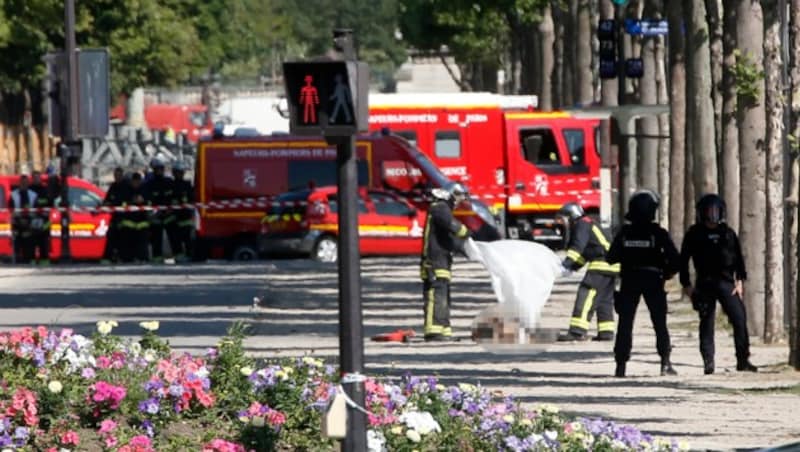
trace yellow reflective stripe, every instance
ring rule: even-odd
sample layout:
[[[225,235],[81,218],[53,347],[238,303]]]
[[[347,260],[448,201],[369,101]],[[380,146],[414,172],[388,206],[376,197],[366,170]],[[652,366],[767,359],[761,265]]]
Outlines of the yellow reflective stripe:
[[[136,223],[130,220],[123,220],[120,222],[120,226],[126,228],[134,228],[136,227]]]
[[[434,289],[432,288],[427,291],[426,315],[424,329],[427,334],[430,329],[437,328],[433,323],[433,315],[435,302],[434,297]]]
[[[585,259],[582,257],[580,253],[572,249],[571,249],[567,251],[567,257],[571,259],[580,265],[582,265],[585,263]]]
[[[598,241],[605,250],[607,252],[610,248],[610,244],[603,233],[601,229],[596,225],[592,226],[592,230],[594,234]]]
[[[291,218],[290,214],[283,214],[281,217],[281,219],[285,221],[289,221]]]
[[[588,315],[591,308],[594,303],[595,298],[597,293],[595,289],[589,289],[583,306],[580,319],[586,322],[588,327]]]
[[[587,269],[591,271],[601,271],[611,273],[620,273],[620,264],[618,263],[613,265],[608,263],[604,261],[591,261],[588,266]]]
[[[580,329],[588,330],[590,325],[588,321],[577,318],[571,318],[569,326],[573,327],[582,328]]]
[[[456,235],[461,238],[465,237],[467,236],[469,232],[468,228],[464,225],[462,225]]]
[[[451,279],[451,273],[449,270],[443,269],[434,269],[434,275],[436,278],[447,279]]]
[[[294,214],[293,217],[294,221],[296,221],[298,222],[302,220],[302,215],[300,214]]]
[[[605,321],[603,322],[598,322],[598,332],[614,332],[615,328],[615,322],[613,321]]]
[[[177,226],[183,227],[194,226],[194,220],[185,220],[178,222]]]

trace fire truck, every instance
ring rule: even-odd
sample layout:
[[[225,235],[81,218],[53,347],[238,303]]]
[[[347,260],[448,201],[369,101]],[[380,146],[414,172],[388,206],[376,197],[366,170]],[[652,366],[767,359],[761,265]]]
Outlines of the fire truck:
[[[280,135],[253,137],[213,137],[201,140],[198,146],[195,170],[195,198],[201,205],[197,215],[198,259],[203,257],[248,260],[270,251],[259,249],[258,238],[271,201],[276,196],[293,191],[336,184],[336,149],[321,138]],[[381,133],[358,136],[356,147],[359,186],[371,189],[388,190],[407,199],[420,211],[426,210],[429,202],[424,195],[432,188],[451,188],[458,183],[447,178],[428,157],[400,136]],[[455,213],[474,233],[478,240],[492,240],[500,237],[496,222],[487,205],[476,199],[458,207]],[[392,246],[392,240],[384,241],[385,246]]]
[[[507,96],[488,93],[416,94],[370,94],[369,123],[371,130],[389,129],[392,133],[402,136],[425,153],[450,179],[464,183],[473,195],[483,199],[492,207],[508,237],[537,240],[559,246],[563,241],[564,233],[554,224],[554,214],[564,204],[572,201],[580,203],[589,214],[598,215],[600,203],[600,158],[597,145],[600,120],[595,118],[580,118],[565,112],[537,112],[536,96]]]

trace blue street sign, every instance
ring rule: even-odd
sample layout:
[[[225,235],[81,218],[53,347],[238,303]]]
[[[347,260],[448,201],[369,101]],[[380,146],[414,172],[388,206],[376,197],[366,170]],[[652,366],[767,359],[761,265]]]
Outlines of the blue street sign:
[[[632,35],[655,36],[664,35],[668,34],[669,29],[667,20],[645,19],[640,20],[634,19],[625,19],[624,24],[626,33]]]
[[[625,6],[628,2],[628,0],[612,0],[612,2],[616,5],[621,6]]]

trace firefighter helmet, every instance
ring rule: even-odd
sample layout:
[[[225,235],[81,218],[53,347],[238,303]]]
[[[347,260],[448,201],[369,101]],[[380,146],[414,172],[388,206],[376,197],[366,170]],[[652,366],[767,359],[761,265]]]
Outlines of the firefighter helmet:
[[[578,203],[574,202],[568,202],[561,207],[557,213],[557,216],[565,217],[569,219],[570,221],[574,221],[586,215],[583,208]]]
[[[165,166],[163,160],[158,157],[153,157],[150,162],[150,167],[153,169],[160,168],[164,168]]]
[[[175,172],[175,171],[184,172],[186,171],[186,166],[183,162],[179,161],[176,161],[172,166],[172,171]]]
[[[701,197],[696,206],[696,223],[702,223],[709,222],[717,224],[725,222],[726,206],[725,202],[719,195],[711,193],[713,194],[707,194]]]
[[[636,191],[629,200],[628,211],[624,218],[635,223],[644,223],[654,221],[656,212],[660,204],[660,200],[657,194],[651,190],[644,190]]]

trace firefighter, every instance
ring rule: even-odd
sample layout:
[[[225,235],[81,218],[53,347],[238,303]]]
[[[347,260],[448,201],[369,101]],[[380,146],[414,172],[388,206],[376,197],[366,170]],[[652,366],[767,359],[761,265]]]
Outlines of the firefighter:
[[[48,187],[43,183],[40,171],[33,171],[32,178],[31,188],[36,194],[36,201],[34,205],[38,210],[36,214],[32,217],[33,243],[34,250],[33,255],[38,251],[38,263],[41,265],[50,265],[50,242],[51,232],[50,209],[53,205],[53,199],[50,195]]]
[[[34,258],[34,231],[32,226],[32,222],[34,215],[28,212],[12,212],[12,233],[15,259],[17,263],[28,263]],[[37,193],[30,188],[28,175],[21,175],[19,182],[19,187],[12,191],[9,201],[9,207],[12,209],[32,208],[36,206]]]
[[[185,261],[191,258],[192,252],[192,233],[194,226],[194,221],[193,208],[176,208],[173,212],[174,221],[167,225],[167,234],[172,252],[175,257],[176,261]],[[190,204],[194,202],[193,189],[191,182],[184,180],[185,170],[185,165],[181,162],[177,162],[172,167],[173,182],[172,201],[173,206]]]
[[[616,293],[614,305],[619,317],[619,322],[614,350],[616,364],[615,377],[624,377],[632,346],[632,333],[635,315],[641,297],[644,296],[656,336],[656,347],[661,359],[660,366],[661,375],[677,375],[670,361],[671,344],[667,324],[667,302],[664,284],[676,274],[679,268],[679,254],[668,232],[655,222],[655,215],[659,205],[658,195],[648,190],[643,190],[634,194],[629,201],[628,211],[625,217],[628,223],[624,225],[615,237],[608,255],[608,263],[619,263],[621,267],[621,280],[620,291]]]
[[[470,230],[453,216],[453,208],[466,199],[466,191],[458,184],[451,190],[436,188],[432,190],[433,201],[428,209],[423,236],[423,247],[421,259],[421,277],[423,281],[424,315],[424,337],[426,341],[448,341],[452,339],[452,331],[450,323],[450,287],[453,252],[463,248],[463,240],[468,237]]]
[[[150,228],[151,262],[158,263],[163,263],[163,239],[165,226],[174,221],[175,219],[173,212],[166,210],[165,207],[171,205],[173,188],[172,179],[165,177],[165,166],[162,160],[156,157],[152,159],[150,163],[153,173],[152,178],[143,185],[143,194],[146,205],[151,206],[156,206],[159,208],[149,214]]]
[[[696,206],[696,223],[690,227],[684,237],[681,249],[680,281],[685,293],[692,300],[693,308],[698,312],[700,319],[699,331],[700,351],[704,364],[704,374],[713,374],[715,369],[714,356],[714,328],[716,305],[718,300],[733,329],[738,371],[757,372],[757,367],[750,363],[749,337],[746,320],[746,310],[742,300],[743,292],[743,282],[747,277],[743,256],[736,232],[725,223],[725,202],[717,194],[707,194],[700,198]],[[692,287],[689,271],[689,262],[691,258],[696,274],[696,283]]]
[[[579,204],[571,202],[562,206],[556,217],[559,224],[569,227],[569,242],[566,256],[562,263],[563,268],[562,275],[567,275],[587,264],[587,271],[579,286],[574,308],[567,333],[559,336],[558,341],[581,341],[586,339],[592,316],[597,311],[597,335],[593,340],[602,341],[612,341],[614,337],[614,328],[613,297],[615,285],[615,279],[619,272],[619,265],[611,265],[605,260],[610,244],[608,238],[598,225],[587,215]]]
[[[131,210],[124,212],[121,216],[119,224],[121,245],[120,251],[123,262],[144,262],[148,260],[148,235],[150,224],[148,220],[148,212],[141,210]],[[131,175],[129,188],[124,191],[123,206],[136,209],[145,206],[144,192],[141,173],[135,172]]]
[[[115,210],[112,214],[108,231],[106,245],[104,253],[104,263],[116,262],[121,258],[122,252],[122,237],[120,224],[123,218],[123,213]],[[122,207],[128,201],[129,197],[130,186],[129,181],[124,179],[124,172],[122,168],[116,167],[113,174],[114,181],[109,187],[103,205],[107,207]]]

